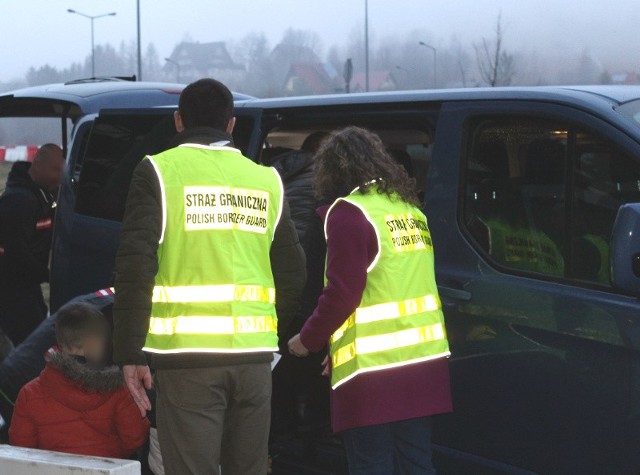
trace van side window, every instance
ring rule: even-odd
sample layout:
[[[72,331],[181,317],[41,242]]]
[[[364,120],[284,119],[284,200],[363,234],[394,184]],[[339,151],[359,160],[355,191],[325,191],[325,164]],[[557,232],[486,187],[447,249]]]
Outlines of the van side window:
[[[534,273],[609,286],[609,241],[619,205],[640,200],[640,164],[606,139],[568,124],[535,118],[509,117],[479,121],[473,126],[467,161],[463,219],[467,230],[477,245],[497,266],[519,272]]]
[[[498,265],[516,270],[550,275],[559,277],[564,275],[565,265],[562,250],[564,239],[565,204],[564,199],[566,156],[566,130],[559,124],[527,119],[516,120],[510,118],[486,121],[475,128],[468,161],[464,217],[467,228],[480,246]]]
[[[165,115],[144,115],[127,114],[123,115],[105,115],[97,118],[91,130],[80,174],[76,200],[76,213],[116,221],[122,220],[127,195],[133,172],[138,163],[147,155],[158,153],[166,149],[170,141],[176,135],[172,117]]]
[[[129,188],[134,169],[145,156],[157,154],[168,149],[176,134],[173,116],[167,113],[151,114],[128,114],[103,114],[97,118],[91,129],[80,171],[76,200],[76,212],[84,215],[116,221],[122,221]],[[240,118],[237,122],[234,138],[235,145],[244,152],[248,146],[255,120],[248,118]]]
[[[406,127],[388,128],[387,120],[382,128],[377,122],[357,124],[363,126],[379,135],[391,157],[406,170],[408,174],[416,180],[416,185],[421,201],[424,195],[431,157],[433,142],[431,127],[426,127],[422,124],[407,124]],[[310,128],[281,128],[272,130],[267,134],[260,158],[260,162],[268,167],[294,153],[302,151],[305,140],[313,134],[319,132],[329,133],[333,130],[337,130],[352,124],[339,122],[331,123],[324,122]],[[292,169],[296,169],[291,162]],[[292,157],[288,157],[290,162]]]
[[[575,135],[575,154],[573,179],[571,234],[572,252],[569,276],[578,279],[610,285],[610,238],[615,219],[620,206],[627,203],[640,201],[640,164],[610,141],[592,133],[577,131]]]

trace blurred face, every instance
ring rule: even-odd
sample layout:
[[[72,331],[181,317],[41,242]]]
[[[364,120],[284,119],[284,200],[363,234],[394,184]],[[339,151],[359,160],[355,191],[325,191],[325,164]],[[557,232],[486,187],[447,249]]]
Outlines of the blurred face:
[[[65,161],[62,150],[49,151],[46,156],[42,157],[34,162],[30,169],[30,175],[34,182],[47,191],[51,193],[55,192],[60,184],[62,179]]]
[[[85,338],[82,350],[84,356],[88,363],[98,366],[104,365],[107,354],[107,340],[105,337],[95,336],[89,336]]]

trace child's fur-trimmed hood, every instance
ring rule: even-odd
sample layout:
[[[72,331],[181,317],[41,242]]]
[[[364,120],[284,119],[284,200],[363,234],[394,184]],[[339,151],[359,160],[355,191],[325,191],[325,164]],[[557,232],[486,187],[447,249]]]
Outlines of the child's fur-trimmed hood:
[[[67,355],[59,350],[50,349],[45,356],[45,359],[49,365],[61,372],[65,377],[83,387],[84,389],[100,393],[111,393],[121,388],[124,384],[123,372],[116,366],[112,366],[101,369],[95,369],[76,360],[73,356]]]

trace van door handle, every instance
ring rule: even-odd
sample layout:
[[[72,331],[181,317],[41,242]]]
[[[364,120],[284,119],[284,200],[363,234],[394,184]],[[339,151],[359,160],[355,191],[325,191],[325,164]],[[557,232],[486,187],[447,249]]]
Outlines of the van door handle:
[[[449,298],[462,301],[470,301],[472,297],[471,292],[464,290],[449,287],[439,286],[438,287],[439,292],[442,297]]]

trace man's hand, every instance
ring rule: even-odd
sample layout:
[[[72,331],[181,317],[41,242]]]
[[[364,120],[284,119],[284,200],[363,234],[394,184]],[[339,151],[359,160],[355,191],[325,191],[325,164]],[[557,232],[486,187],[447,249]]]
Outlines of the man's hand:
[[[130,392],[136,404],[140,410],[142,417],[146,416],[146,413],[152,409],[151,403],[148,397],[145,389],[151,389],[153,385],[153,381],[149,367],[140,365],[124,365],[123,370],[124,378],[126,385]]]
[[[302,343],[300,338],[300,334],[297,334],[289,340],[288,344],[289,352],[293,355],[299,357],[305,357],[309,355],[309,351]]]

